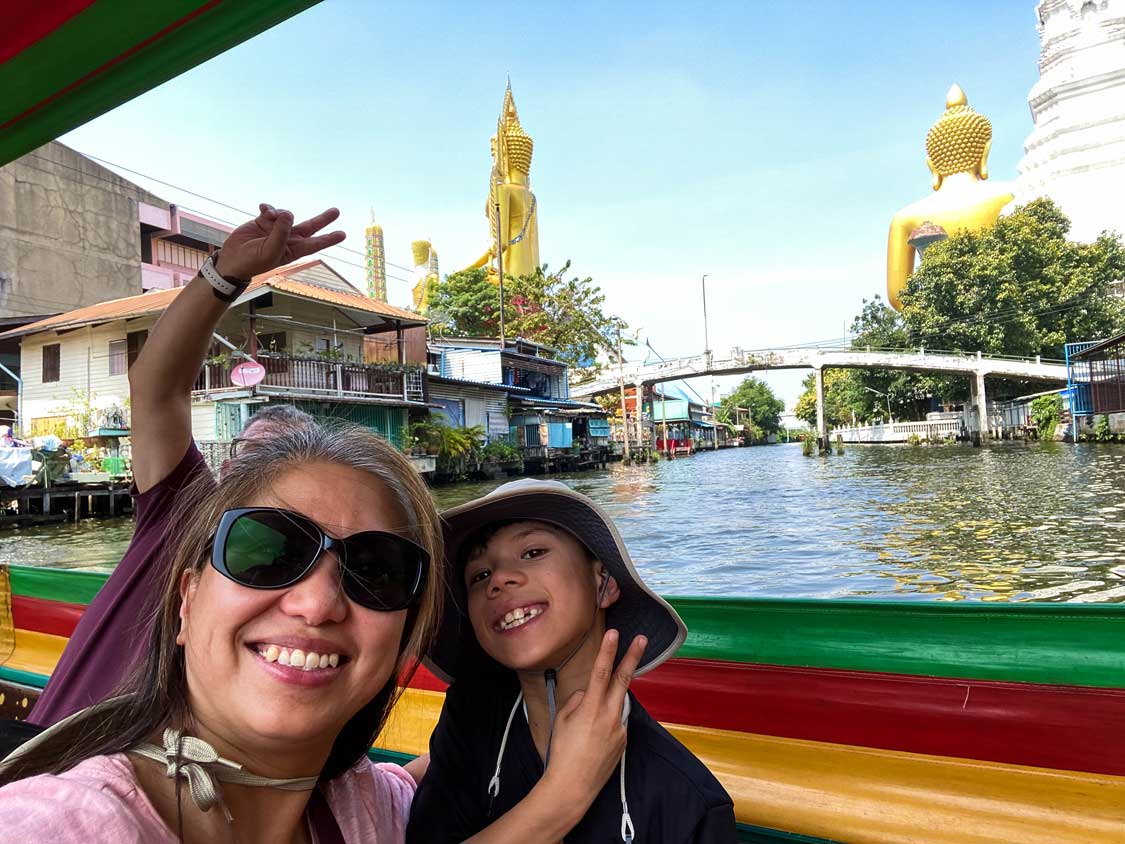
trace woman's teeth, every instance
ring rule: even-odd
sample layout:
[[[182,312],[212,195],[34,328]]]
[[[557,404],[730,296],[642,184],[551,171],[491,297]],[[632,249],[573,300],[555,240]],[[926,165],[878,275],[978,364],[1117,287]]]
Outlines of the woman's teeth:
[[[256,651],[268,662],[276,662],[281,665],[297,668],[307,671],[315,669],[337,668],[340,662],[340,657],[338,653],[326,654],[320,654],[311,651],[306,653],[300,649],[291,649],[274,645],[259,644]]]
[[[500,630],[505,631],[513,629],[521,626],[542,613],[543,609],[539,607],[527,607],[523,608],[518,608],[508,612],[501,621],[498,626]]]

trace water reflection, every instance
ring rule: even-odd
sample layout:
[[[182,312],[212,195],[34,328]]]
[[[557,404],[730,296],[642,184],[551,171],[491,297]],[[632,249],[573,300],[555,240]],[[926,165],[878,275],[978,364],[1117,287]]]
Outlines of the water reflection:
[[[1125,601],[1125,446],[1043,444],[1002,445],[987,449],[857,446],[829,459],[804,458],[796,446],[730,450],[641,467],[621,468],[557,477],[601,503],[613,515],[645,576],[658,590],[671,594],[754,595],[959,600]],[[0,533],[0,559],[31,564],[105,568],[120,558],[132,527],[126,519]],[[443,508],[485,493],[499,482],[442,487],[434,493]]]

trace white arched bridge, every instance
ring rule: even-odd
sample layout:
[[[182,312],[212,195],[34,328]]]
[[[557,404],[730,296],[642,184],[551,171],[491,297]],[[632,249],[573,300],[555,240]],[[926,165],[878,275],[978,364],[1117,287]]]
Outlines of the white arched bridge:
[[[979,419],[987,419],[985,379],[989,377],[1041,382],[1045,384],[1066,384],[1067,368],[1063,361],[985,355],[978,353],[894,349],[809,347],[745,351],[739,348],[732,349],[729,358],[720,358],[707,354],[643,364],[625,364],[620,371],[592,381],[572,386],[571,395],[584,397],[607,393],[619,389],[622,377],[627,385],[643,386],[707,375],[732,375],[771,370],[792,369],[813,369],[816,373],[818,435],[826,441],[828,434],[824,410],[824,370],[836,368],[897,369],[923,372],[962,375],[969,378],[973,406]],[[981,436],[987,436],[987,430],[981,429]]]

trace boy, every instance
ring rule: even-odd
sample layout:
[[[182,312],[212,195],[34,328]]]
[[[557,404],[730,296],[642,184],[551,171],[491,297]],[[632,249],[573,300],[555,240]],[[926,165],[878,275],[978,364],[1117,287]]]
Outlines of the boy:
[[[606,629],[619,631],[619,659],[639,633],[648,639],[635,674],[645,673],[673,655],[686,637],[686,627],[673,609],[642,582],[612,521],[593,501],[558,482],[527,479],[506,484],[488,495],[445,513],[449,606],[428,665],[451,685],[430,743],[431,764],[413,803],[407,842],[463,842],[522,801],[549,766],[556,707],[585,686]],[[570,842],[638,841],[647,844],[737,841],[731,798],[704,765],[649,716],[636,699],[628,695],[622,716],[627,726],[627,747],[616,770],[588,806],[576,807],[577,823],[565,839]],[[540,842],[536,830],[528,830],[528,841]]]

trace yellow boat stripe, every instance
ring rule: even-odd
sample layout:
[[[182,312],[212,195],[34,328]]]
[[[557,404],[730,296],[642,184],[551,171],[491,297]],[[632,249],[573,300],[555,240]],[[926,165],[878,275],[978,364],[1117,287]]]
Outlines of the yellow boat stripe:
[[[15,628],[15,648],[11,656],[1,664],[8,668],[47,676],[51,674],[68,641],[66,637]]]
[[[971,842],[1035,844],[1081,844],[1120,837],[1125,829],[1125,777],[1085,774],[797,740],[676,725],[664,725],[714,772],[735,801],[737,819],[743,823],[859,844],[965,844]],[[441,693],[407,689],[376,745],[410,755],[425,752],[444,697]]]

